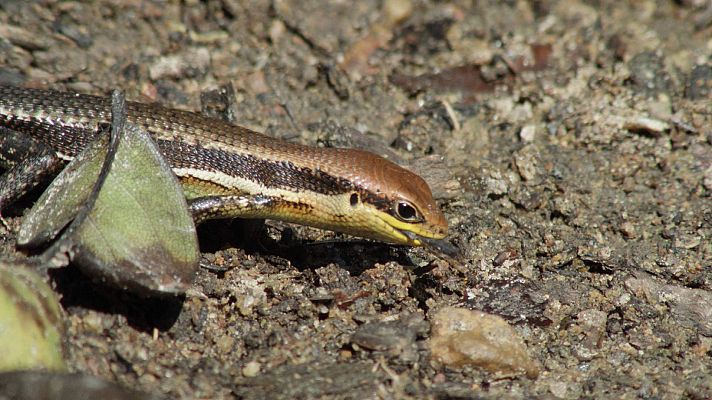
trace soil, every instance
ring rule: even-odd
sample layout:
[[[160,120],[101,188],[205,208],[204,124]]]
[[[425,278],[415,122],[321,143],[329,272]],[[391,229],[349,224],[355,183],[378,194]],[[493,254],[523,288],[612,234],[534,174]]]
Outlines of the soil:
[[[66,317],[65,357],[70,370],[169,398],[564,398],[712,399],[712,24],[712,3],[706,0],[477,1],[371,0],[347,2],[307,0],[201,1],[4,1],[0,5],[0,83],[102,94],[121,87],[129,99],[206,112],[286,140],[321,146],[361,147],[399,161],[426,177],[450,222],[450,240],[463,254],[455,260],[421,248],[402,248],[275,222],[218,221],[199,227],[203,265],[191,290],[182,298],[147,298],[101,285],[72,267],[51,271],[48,277],[61,297]],[[504,318],[522,340],[539,373],[510,373],[466,365],[443,365],[432,358],[429,343],[433,315],[448,306],[483,311]],[[13,230],[3,230],[2,255],[16,257]],[[8,213],[9,227],[18,227],[29,199]]]

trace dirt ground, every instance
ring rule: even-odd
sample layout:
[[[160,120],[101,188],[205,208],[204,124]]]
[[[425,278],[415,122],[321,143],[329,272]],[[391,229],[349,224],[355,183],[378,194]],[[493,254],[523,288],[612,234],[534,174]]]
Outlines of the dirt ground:
[[[71,267],[49,273],[66,313],[66,358],[70,371],[97,376],[127,387],[171,398],[413,398],[461,399],[578,398],[712,399],[712,4],[707,0],[476,1],[366,0],[356,2],[307,0],[201,1],[96,0],[92,1],[0,1],[0,83],[102,94],[121,87],[129,99],[209,112],[276,137],[312,145],[361,147],[399,160],[427,178],[450,223],[450,240],[462,250],[461,259],[449,259],[427,250],[401,248],[269,221],[260,225],[220,221],[200,226],[203,267],[185,299],[148,299],[103,287]],[[523,343],[538,374],[442,364],[432,358],[429,343],[434,315],[448,305],[504,317]],[[14,257],[14,233],[4,230],[2,253]],[[9,214],[10,226],[18,226],[26,203]],[[228,106],[212,104],[227,96]]]

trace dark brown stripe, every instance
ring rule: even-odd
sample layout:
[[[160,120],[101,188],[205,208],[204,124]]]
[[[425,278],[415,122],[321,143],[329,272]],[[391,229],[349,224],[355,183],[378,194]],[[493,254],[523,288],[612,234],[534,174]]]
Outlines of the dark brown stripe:
[[[322,171],[317,171],[298,166],[288,161],[271,161],[247,154],[233,153],[216,149],[210,149],[180,141],[156,140],[157,145],[173,168],[188,168],[216,172],[221,172],[231,176],[239,177],[257,182],[267,187],[298,191],[306,191],[330,195],[342,194],[355,189],[350,181],[330,175]]]
[[[361,198],[364,203],[370,204],[374,206],[381,211],[392,215],[392,202],[384,193],[378,194],[363,190],[365,191],[361,191]]]

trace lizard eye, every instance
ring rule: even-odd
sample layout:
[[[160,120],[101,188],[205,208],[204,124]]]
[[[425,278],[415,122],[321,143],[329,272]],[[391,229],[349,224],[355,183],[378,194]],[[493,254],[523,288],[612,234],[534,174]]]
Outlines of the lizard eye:
[[[396,217],[401,220],[405,222],[418,222],[422,221],[422,217],[420,216],[416,208],[410,203],[406,201],[402,200],[396,200],[393,205],[393,210]]]

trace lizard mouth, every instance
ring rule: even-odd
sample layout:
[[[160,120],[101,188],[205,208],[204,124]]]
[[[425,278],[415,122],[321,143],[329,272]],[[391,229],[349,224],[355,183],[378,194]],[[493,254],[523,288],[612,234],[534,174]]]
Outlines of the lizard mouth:
[[[437,251],[443,254],[452,258],[458,258],[461,254],[460,249],[455,246],[448,241],[444,239],[436,239],[424,237],[408,231],[401,231],[401,233],[408,237],[410,240],[420,242],[423,246]]]

